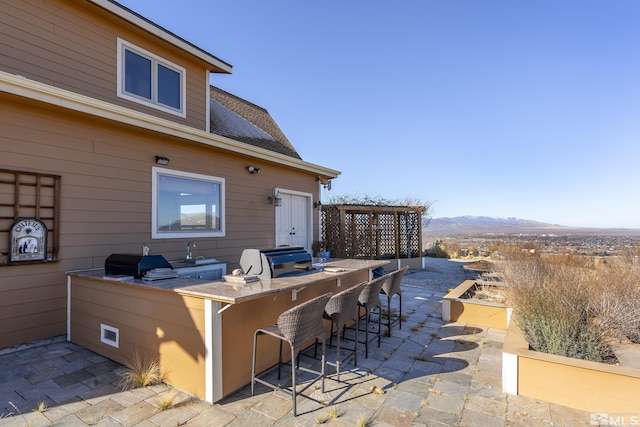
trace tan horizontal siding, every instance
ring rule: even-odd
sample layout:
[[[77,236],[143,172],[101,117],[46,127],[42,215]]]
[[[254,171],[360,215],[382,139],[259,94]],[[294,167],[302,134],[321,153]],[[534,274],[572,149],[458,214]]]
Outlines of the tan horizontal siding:
[[[13,277],[6,287],[2,287],[2,300],[0,303],[4,308],[3,312],[0,317],[4,317],[6,314],[5,310],[12,306],[20,306],[24,304],[40,302],[45,302],[51,299],[62,298],[66,297],[66,288],[61,284],[60,279],[65,277],[63,276],[55,278],[44,276],[33,276],[25,280],[21,276]],[[33,291],[37,289],[37,293]]]
[[[0,0],[0,35],[5,42],[0,45],[0,69],[68,90],[201,129],[206,129],[206,71],[202,64],[187,55],[180,55],[176,49],[148,34],[106,13],[90,3],[82,2],[80,7],[73,2],[62,0],[12,2],[8,0]],[[117,40],[118,36],[186,69],[186,105],[187,117],[183,118],[117,97],[116,92],[117,62]]]
[[[38,316],[48,325],[57,325],[54,334],[65,334],[66,311],[58,306],[64,298],[43,299],[38,295],[58,295],[66,289],[65,270],[103,267],[105,259],[112,253],[139,252],[142,244],[148,244],[153,254],[162,254],[168,259],[184,258],[186,244],[190,239],[151,239],[151,173],[156,154],[171,158],[168,169],[216,176],[226,179],[226,236],[221,238],[199,238],[194,253],[198,256],[215,257],[226,263],[229,270],[236,268],[243,249],[272,247],[275,243],[275,206],[266,202],[276,186],[317,195],[317,184],[314,176],[266,162],[259,162],[177,139],[158,135],[103,121],[84,121],[82,115],[68,115],[18,104],[0,95],[0,148],[2,168],[61,175],[60,228],[60,262],[47,264],[0,266],[0,290],[24,289],[26,293],[17,293],[20,304],[11,307],[10,312],[19,317],[20,311],[49,313],[46,317]],[[25,340],[12,341],[17,335],[13,333],[0,335],[0,348],[19,343],[40,335],[46,325],[42,324],[21,332]],[[9,331],[16,318],[0,319],[0,328]],[[0,200],[4,200],[13,192],[0,184]],[[261,168],[260,175],[250,175],[246,169],[251,164]],[[1,237],[0,251],[8,251],[8,238]],[[12,221],[0,221],[0,230],[7,230]],[[0,311],[12,304],[0,301]],[[12,214],[12,207],[4,210]]]
[[[64,318],[57,315],[66,311],[66,296],[60,298],[52,299],[46,304],[38,304],[34,302],[27,304],[14,304],[7,307],[3,307],[3,312],[0,318],[0,336],[13,333],[14,330],[19,330],[26,335],[38,335],[38,329],[44,324],[48,322],[53,316],[61,318],[57,324],[64,324]],[[22,342],[32,341],[32,339],[26,339]],[[59,331],[56,335],[60,334]]]
[[[64,284],[63,275],[59,273],[24,275],[24,267],[8,267],[0,270],[3,275],[0,281],[0,333],[0,348],[19,343],[28,342],[61,334],[65,331],[66,309],[66,288]]]
[[[0,334],[0,343],[4,342],[9,343],[26,343],[43,339],[49,338],[60,335],[65,329],[66,325],[64,321],[58,322],[52,322],[50,318],[60,318],[56,313],[54,314],[48,313],[39,313],[28,318],[36,325],[32,328],[25,328],[21,321],[26,320],[19,318],[13,319],[16,328],[6,333]]]
[[[55,2],[38,2],[35,6],[30,2],[23,1],[15,4],[18,6],[6,10],[7,19],[13,21],[13,25],[9,22],[6,29],[19,32],[20,36],[15,38],[12,44],[13,58],[17,61],[16,67],[26,75],[43,76],[46,82],[59,87],[69,88],[86,86],[89,90],[86,94],[96,96],[108,87],[112,87],[115,82],[113,55],[103,55],[109,48],[107,40],[113,37],[113,32],[106,31],[92,20],[87,13],[76,13],[56,7]],[[48,58],[47,62],[43,64],[39,57]],[[29,64],[32,68],[23,69],[25,63]],[[70,79],[78,79],[75,83]],[[110,49],[114,49],[112,42]]]
[[[203,376],[205,352],[204,343],[204,304],[202,300],[190,297],[184,297],[172,292],[135,288],[117,283],[112,286],[89,279],[74,278],[72,289],[72,318],[71,335],[73,341],[122,363],[128,363],[136,352],[160,360],[161,369],[167,376],[167,382],[198,395],[204,395],[204,380]],[[100,342],[100,326],[101,322],[119,330],[120,344],[117,349]]]

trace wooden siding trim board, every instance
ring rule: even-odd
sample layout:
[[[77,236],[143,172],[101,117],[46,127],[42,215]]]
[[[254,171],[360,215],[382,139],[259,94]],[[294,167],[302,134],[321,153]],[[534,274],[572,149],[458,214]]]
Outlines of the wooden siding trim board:
[[[137,127],[143,129],[176,137],[185,140],[202,144],[237,154],[271,162],[312,173],[325,178],[334,178],[339,176],[340,172],[282,154],[213,134],[188,126],[141,112],[129,109],[110,103],[7,73],[0,71],[0,91],[55,106]]]

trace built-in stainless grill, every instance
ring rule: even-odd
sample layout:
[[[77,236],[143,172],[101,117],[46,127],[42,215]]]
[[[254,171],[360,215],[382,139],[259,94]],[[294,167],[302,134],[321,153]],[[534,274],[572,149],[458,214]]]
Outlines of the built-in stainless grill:
[[[119,254],[111,254],[105,261],[105,275],[124,275],[133,276],[139,280],[147,271],[158,268],[172,268],[168,261],[161,255],[142,255],[136,254],[123,253]]]
[[[304,274],[312,269],[312,257],[302,246],[286,246],[277,248],[265,249],[245,249],[241,255],[240,266],[244,274],[251,275],[257,275],[261,280],[265,280],[273,278]]]

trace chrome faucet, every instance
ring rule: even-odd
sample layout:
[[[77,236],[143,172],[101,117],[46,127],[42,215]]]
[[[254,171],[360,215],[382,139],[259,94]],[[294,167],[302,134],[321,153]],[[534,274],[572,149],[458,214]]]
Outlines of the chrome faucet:
[[[193,242],[188,242],[186,249],[186,255],[185,259],[187,260],[191,260],[192,258],[192,254],[190,250],[190,247],[196,248],[196,244]]]

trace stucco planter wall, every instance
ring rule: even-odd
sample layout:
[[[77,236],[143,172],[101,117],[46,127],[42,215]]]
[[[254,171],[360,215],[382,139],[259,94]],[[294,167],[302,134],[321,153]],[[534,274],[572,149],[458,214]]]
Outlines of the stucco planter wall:
[[[468,291],[480,286],[476,280],[466,280],[459,285],[444,296],[442,303],[442,319],[445,321],[451,321],[474,325],[506,329],[509,325],[512,309],[504,304],[494,303],[465,297]],[[486,287],[492,287],[489,285],[482,285]]]
[[[529,345],[518,327],[513,322],[508,328],[503,347],[502,374],[503,391],[515,395],[521,395],[593,413],[624,414],[640,415],[640,370],[636,367],[614,365],[594,362],[537,352],[529,349]],[[623,349],[627,354],[633,352],[636,356],[630,360],[637,360],[640,355],[640,345],[618,345],[618,350]],[[623,358],[618,358],[624,363]]]
[[[401,269],[406,266],[412,270],[417,270],[425,268],[425,257],[416,257],[412,258],[396,258],[388,259],[389,264],[385,266],[385,272]]]

